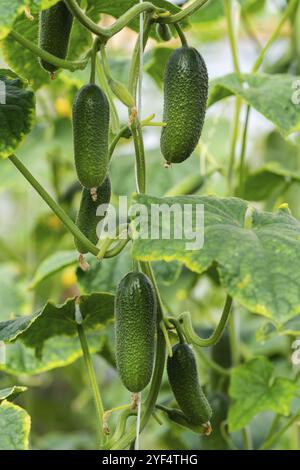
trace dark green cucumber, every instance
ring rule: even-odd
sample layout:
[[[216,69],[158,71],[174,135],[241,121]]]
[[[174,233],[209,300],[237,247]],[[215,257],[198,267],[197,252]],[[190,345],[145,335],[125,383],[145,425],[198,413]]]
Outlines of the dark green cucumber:
[[[172,53],[166,66],[164,85],[164,115],[163,120],[167,125],[162,128],[161,141],[161,150],[165,160],[169,163],[179,163],[184,161],[191,155],[199,140],[204,122],[207,103],[208,91],[208,76],[205,63],[201,55],[193,48],[187,46],[183,46]]]
[[[173,348],[173,357],[168,357],[167,366],[168,378],[175,397],[178,404],[188,420],[190,422],[195,425],[199,425],[208,423],[212,416],[212,410],[204,393],[199,382],[196,360],[193,352],[189,345],[180,343],[175,345]]]
[[[44,50],[61,59],[65,59],[67,55],[70,35],[73,21],[73,16],[63,1],[59,1],[58,3],[48,9],[42,11],[40,14],[39,43],[39,47]],[[50,73],[53,73],[59,68],[41,59],[40,62],[43,68]]]
[[[156,28],[156,32],[158,36],[161,41],[168,41],[172,38],[172,34],[170,28],[167,24],[158,23]]]
[[[135,393],[139,392],[147,386],[151,378],[153,368],[156,324],[156,298],[152,284],[144,274],[139,272],[129,272],[121,281],[117,289],[115,304],[115,325],[116,347],[116,355],[117,365],[120,377],[123,383],[128,390]]]
[[[97,244],[99,238],[97,234],[97,226],[104,216],[97,216],[97,208],[102,204],[107,204],[110,202],[111,192],[111,187],[110,178],[107,176],[101,186],[97,188],[96,192],[97,196],[97,200],[95,202],[92,198],[89,190],[83,187],[80,206],[76,221],[76,224],[83,233],[92,243]],[[82,254],[88,253],[85,245],[75,238],[74,240],[77,250]]]
[[[97,85],[89,84],[80,89],[75,98],[73,106],[73,133],[75,162],[78,179],[83,186],[89,189],[98,187],[102,184],[107,174],[109,158],[108,153],[109,123],[109,104],[105,94]]]

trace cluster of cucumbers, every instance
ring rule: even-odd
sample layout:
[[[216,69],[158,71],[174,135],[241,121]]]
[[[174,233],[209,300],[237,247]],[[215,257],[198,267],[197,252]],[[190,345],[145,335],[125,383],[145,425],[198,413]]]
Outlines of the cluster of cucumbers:
[[[109,158],[109,130],[110,110],[106,95],[97,84],[87,84],[79,90],[73,104],[73,128],[75,165],[78,179],[82,186],[81,202],[77,218],[77,226],[94,245],[98,242],[96,227],[99,221],[96,215],[97,205],[109,203],[111,195],[111,186],[108,174]],[[131,393],[138,393],[145,389],[151,380],[154,362],[157,327],[157,298],[155,290],[150,280],[144,273],[137,270],[129,273],[122,279],[117,289],[115,301],[115,326],[117,367],[123,384]],[[161,150],[167,164],[183,162],[192,154],[199,140],[204,121],[208,90],[208,76],[204,60],[194,48],[184,45],[172,53],[166,67],[164,86],[165,103],[164,108],[164,121],[167,125],[162,129],[161,140]],[[173,347],[172,356],[168,358],[167,369],[169,382],[177,402],[185,417],[191,424],[198,425],[206,424],[211,420],[212,410],[200,386],[195,357],[191,347],[181,338],[180,342]],[[41,13],[40,24],[40,47],[53,55],[64,59],[67,55],[69,39],[74,18],[62,0],[55,5]],[[157,32],[165,40],[169,39],[170,29],[163,25],[158,25]],[[57,68],[42,60],[41,66],[53,75]],[[81,254],[86,253],[86,247],[80,241],[75,240],[76,247]]]

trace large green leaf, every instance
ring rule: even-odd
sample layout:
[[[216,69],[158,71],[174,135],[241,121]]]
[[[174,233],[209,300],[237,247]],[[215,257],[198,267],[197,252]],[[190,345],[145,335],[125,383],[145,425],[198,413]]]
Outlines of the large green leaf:
[[[215,262],[218,266],[221,282],[230,295],[251,311],[267,317],[278,327],[300,313],[300,264],[300,223],[290,215],[288,210],[282,209],[274,213],[262,212],[253,209],[252,218],[252,228],[245,224],[245,217],[248,207],[247,202],[237,198],[223,198],[192,196],[168,198],[157,198],[144,195],[137,195],[134,201],[146,207],[148,216],[145,232],[151,233],[151,227],[156,233],[161,233],[162,217],[151,219],[151,204],[171,206],[176,203],[183,214],[185,203],[191,206],[193,218],[193,227],[195,227],[195,215],[198,204],[204,204],[204,245],[202,249],[186,249],[191,240],[184,236],[178,240],[174,236],[174,220],[171,216],[170,239],[145,239],[144,235],[137,238],[133,244],[133,255],[139,260],[156,260],[163,259],[167,261],[176,259],[187,265],[191,270],[201,273],[206,270]]]
[[[56,336],[45,341],[43,348],[43,353],[42,357],[36,355],[34,349],[27,347],[21,342],[10,343],[6,345],[6,357],[5,364],[0,364],[0,371],[17,376],[24,375],[34,375],[57,368],[64,367],[74,362],[82,356],[82,351],[79,339],[78,337]],[[107,340],[104,330],[98,332],[88,332],[87,337],[89,348],[91,354],[100,353]]]
[[[31,289],[36,287],[42,282],[49,277],[59,272],[63,269],[78,262],[78,252],[74,250],[57,251],[51,255],[42,262],[35,273],[32,281],[30,285]]]
[[[29,89],[27,89],[25,84],[21,79],[16,76],[9,70],[0,69],[0,74],[0,135],[0,159],[7,157],[15,150],[25,137],[31,130],[33,126],[35,115],[35,97],[33,92]]]
[[[58,306],[48,302],[41,312],[31,316],[15,318],[17,319],[0,323],[0,340],[7,342],[11,342],[18,338],[21,339],[28,346],[36,349],[37,353],[40,355],[45,341],[50,338],[57,335],[70,336],[75,336],[77,333],[77,324],[78,318],[74,318],[79,313],[75,305],[77,299],[73,298],[68,300],[63,304]],[[80,297],[80,311],[82,318],[82,324],[86,331],[98,329],[102,327],[113,317],[114,309],[114,296],[107,293],[96,293],[89,295]]]
[[[276,190],[277,192],[279,184],[283,189],[284,186],[296,181],[300,183],[300,172],[296,172],[285,168],[276,162],[269,162],[258,169],[247,175],[245,186],[245,196],[248,200],[255,201],[259,201],[264,200]]]
[[[29,437],[31,421],[29,416],[25,410],[5,400],[0,407],[0,450],[27,450],[29,445]]]
[[[0,7],[0,39],[2,39],[8,34],[15,19],[18,15],[24,8],[25,1],[15,0],[2,0]]]
[[[294,92],[293,87],[296,78],[287,74],[270,75],[261,73],[255,74],[244,74],[240,75],[232,73],[213,80],[210,85],[210,93],[208,103],[208,107],[229,96],[233,95],[240,96],[248,104],[255,109],[273,123],[285,137],[292,133],[300,130],[300,106],[292,103],[292,97]]]
[[[164,74],[165,70],[165,66],[168,60],[170,55],[174,49],[167,47],[156,47],[151,50],[147,55],[146,53],[145,62],[145,70],[153,79],[161,89],[163,85]]]
[[[232,370],[229,394],[234,401],[229,411],[228,421],[230,433],[244,427],[256,415],[261,412],[269,410],[282,415],[287,416],[290,412],[291,403],[298,389],[298,385],[291,380],[274,376],[274,365],[264,357],[258,357]]]
[[[0,403],[5,400],[9,401],[13,401],[16,397],[27,390],[27,387],[17,386],[13,386],[8,388],[2,389],[0,389]]]

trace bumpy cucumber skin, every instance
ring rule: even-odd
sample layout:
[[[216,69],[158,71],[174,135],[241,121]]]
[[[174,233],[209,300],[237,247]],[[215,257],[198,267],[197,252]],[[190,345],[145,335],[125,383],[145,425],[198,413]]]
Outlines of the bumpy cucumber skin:
[[[97,188],[96,192],[97,194],[97,201],[93,201],[89,190],[84,187],[82,191],[80,207],[77,215],[76,224],[83,233],[92,243],[97,244],[98,240],[97,231],[97,225],[104,217],[96,216],[97,208],[102,204],[107,204],[110,202],[111,192],[111,185],[110,178],[107,176],[101,186]],[[87,253],[86,247],[80,241],[75,238],[74,240],[77,250],[82,254]]]
[[[98,187],[102,184],[107,174],[109,159],[108,149],[109,127],[109,104],[105,94],[97,85],[89,84],[80,89],[75,98],[73,105],[73,134],[75,163],[78,179],[83,186],[89,189]]]
[[[199,382],[197,367],[195,357],[191,348],[186,344],[177,344],[172,348],[173,352],[173,357],[168,357],[167,366],[168,379],[177,402],[179,406],[184,413],[189,422],[195,425],[200,425],[209,422],[212,416],[212,411],[207,399],[203,392]]]
[[[58,3],[48,9],[44,10],[40,13],[39,46],[42,49],[61,59],[65,59],[67,55],[70,35],[73,21],[73,16],[63,1],[59,1]],[[41,59],[40,62],[42,67],[48,72],[53,73],[59,68]]]
[[[187,46],[183,46],[172,53],[166,66],[164,85],[164,112],[163,121],[168,124],[162,128],[161,141],[161,150],[165,160],[169,163],[180,163],[184,161],[191,155],[199,140],[204,122],[207,103],[208,91],[208,75],[205,63],[201,55],[193,48]]]
[[[117,290],[115,302],[115,326],[116,348],[116,358],[118,371],[121,379],[124,385],[130,392],[137,393],[141,391],[147,386],[150,381],[153,368],[156,324],[156,298],[152,284],[144,274],[139,272],[129,272],[121,281]]]

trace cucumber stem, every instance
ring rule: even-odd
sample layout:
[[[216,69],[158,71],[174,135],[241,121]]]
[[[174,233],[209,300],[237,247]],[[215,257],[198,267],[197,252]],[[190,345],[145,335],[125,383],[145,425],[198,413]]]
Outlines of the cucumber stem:
[[[80,70],[84,69],[87,65],[88,61],[88,56],[81,61],[75,61],[75,62],[62,59],[55,56],[40,48],[35,44],[14,30],[10,30],[10,34],[16,41],[36,55],[45,61],[59,68],[66,69],[72,71]]]
[[[96,411],[98,419],[99,430],[100,442],[100,449],[102,444],[103,430],[103,420],[104,410],[100,393],[98,385],[88,344],[86,336],[82,325],[77,324],[77,328],[78,334],[80,341],[86,368],[89,379],[92,392],[95,404]]]
[[[181,41],[183,47],[188,45],[186,37],[183,32],[179,24],[177,23],[175,23],[174,26]]]

